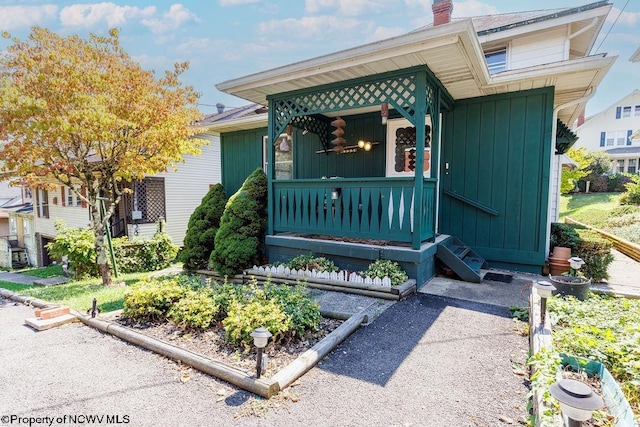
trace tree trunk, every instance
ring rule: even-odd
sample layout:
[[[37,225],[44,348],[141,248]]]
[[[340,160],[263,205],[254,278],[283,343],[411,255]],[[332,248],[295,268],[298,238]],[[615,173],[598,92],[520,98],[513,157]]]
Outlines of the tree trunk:
[[[98,270],[104,286],[112,286],[111,273],[111,269],[108,263],[107,250],[105,244],[104,224],[101,219],[99,202],[96,202],[93,211],[93,219],[95,238],[95,249],[97,257],[96,262],[97,262]]]

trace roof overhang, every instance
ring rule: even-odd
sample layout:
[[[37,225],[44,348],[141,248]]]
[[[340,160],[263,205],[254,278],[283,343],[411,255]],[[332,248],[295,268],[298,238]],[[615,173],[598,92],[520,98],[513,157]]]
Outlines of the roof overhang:
[[[629,60],[632,62],[640,62],[640,47],[639,47],[630,58]]]
[[[221,91],[266,106],[268,96],[359,78],[363,78],[377,74],[419,66],[427,66],[441,82],[455,100],[547,87],[555,87],[554,108],[559,108],[559,119],[566,123],[573,123],[586,105],[588,95],[592,94],[617,58],[602,55],[568,60],[490,75],[479,39],[471,19],[469,18],[442,25],[423,28],[407,34],[253,74],[220,83],[215,86]],[[610,9],[606,7],[598,11],[599,16]]]
[[[205,131],[213,132],[217,134],[234,131],[247,130],[267,126],[267,114],[265,113],[247,117],[243,117],[216,122],[215,122],[204,127]]]

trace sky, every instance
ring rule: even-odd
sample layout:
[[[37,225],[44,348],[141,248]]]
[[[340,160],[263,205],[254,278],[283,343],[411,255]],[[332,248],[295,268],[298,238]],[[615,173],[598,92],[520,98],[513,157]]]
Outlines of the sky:
[[[106,35],[110,28],[118,28],[124,49],[145,68],[160,74],[173,68],[175,62],[190,61],[190,68],[182,77],[183,83],[194,86],[201,95],[199,109],[206,114],[216,112],[215,103],[222,103],[229,107],[240,107],[250,102],[219,92],[215,87],[216,83],[402,34],[431,23],[433,19],[430,0],[209,0],[176,2],[160,0],[67,1],[13,0],[0,0],[0,31],[6,31],[22,39],[27,39],[31,26],[40,25],[61,35],[76,34],[87,36],[90,32]],[[587,106],[587,117],[607,108],[640,86],[640,63],[632,63],[628,60],[640,45],[640,0],[609,0],[613,7],[592,52],[620,56]],[[453,17],[460,17],[580,6],[597,0],[454,0]],[[0,52],[12,42],[0,37]]]

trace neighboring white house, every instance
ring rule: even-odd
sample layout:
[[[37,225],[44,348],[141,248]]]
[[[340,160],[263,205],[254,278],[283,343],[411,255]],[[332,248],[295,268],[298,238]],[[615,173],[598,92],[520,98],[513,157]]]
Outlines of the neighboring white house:
[[[190,216],[210,188],[221,181],[220,152],[219,134],[206,132],[197,136],[210,142],[203,146],[201,155],[184,155],[184,163],[177,164],[177,171],[171,169],[163,173],[147,177],[143,180],[132,183],[132,194],[125,195],[112,219],[111,228],[113,236],[127,235],[130,239],[151,237],[157,230],[159,220],[164,219],[166,223],[165,230],[175,244],[182,246]],[[67,226],[83,228],[90,224],[90,209],[65,187],[60,186],[53,190],[39,190],[35,191],[34,210],[34,227],[36,244],[38,248],[38,265],[48,265],[50,261],[44,246],[56,236],[55,224],[58,219],[63,220]]]
[[[591,151],[603,151],[609,154],[612,160],[612,172],[629,173],[635,174],[639,172],[640,152],[640,135],[635,135],[640,129],[640,90],[636,89],[620,100],[606,109],[595,115],[586,119],[584,123],[577,127],[574,131],[579,138],[576,147],[584,147]]]
[[[23,266],[27,264],[34,265],[36,261],[36,251],[33,232],[33,216],[31,204],[31,191],[21,186],[10,186],[7,180],[0,183],[0,267],[14,268],[18,266]]]

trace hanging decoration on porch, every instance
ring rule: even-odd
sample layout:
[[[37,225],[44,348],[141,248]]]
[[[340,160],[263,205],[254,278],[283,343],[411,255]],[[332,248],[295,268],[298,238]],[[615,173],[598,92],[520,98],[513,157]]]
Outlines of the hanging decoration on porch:
[[[396,132],[395,163],[395,172],[411,172],[415,171],[416,157],[416,130],[414,127],[398,128]],[[425,141],[424,164],[424,172],[428,171],[430,166],[430,135],[431,129],[429,125],[425,125]]]
[[[332,145],[334,146],[333,151],[339,154],[343,152],[345,148],[346,144],[346,139],[342,137],[345,133],[344,128],[346,127],[346,123],[339,115],[336,119],[331,122],[331,126],[336,128],[332,133],[336,138],[331,141]]]

